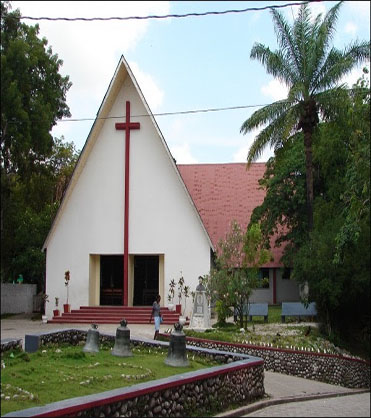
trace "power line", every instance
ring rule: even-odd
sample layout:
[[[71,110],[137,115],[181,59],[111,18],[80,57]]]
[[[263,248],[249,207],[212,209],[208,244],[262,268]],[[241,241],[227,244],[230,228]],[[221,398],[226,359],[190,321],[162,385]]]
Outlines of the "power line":
[[[299,6],[313,2],[317,2],[322,0],[310,0],[302,2],[291,3],[280,5],[273,5],[261,7],[248,8],[242,9],[236,9],[221,11],[205,12],[197,13],[197,12],[182,14],[154,15],[144,16],[115,17],[98,17],[88,18],[78,17],[74,18],[58,17],[53,18],[51,17],[42,17],[20,16],[10,16],[16,19],[26,19],[30,20],[67,21],[82,21],[86,22],[97,21],[104,21],[119,20],[123,21],[128,20],[137,20],[160,19],[175,18],[198,17],[210,15],[221,15],[233,13],[241,13],[253,11],[260,11],[270,9],[276,9],[294,6]]]
[[[222,111],[229,110],[234,110],[265,106],[268,104],[258,104],[254,105],[245,105],[228,107],[218,108],[214,108],[200,109],[172,112],[155,113],[147,114],[131,115],[132,118],[144,117],[148,117],[152,115],[155,116],[165,116],[178,115],[189,114],[202,113]],[[125,118],[125,115],[119,116],[112,116],[106,117],[92,118],[62,119],[57,122],[77,122],[86,121],[114,119]]]

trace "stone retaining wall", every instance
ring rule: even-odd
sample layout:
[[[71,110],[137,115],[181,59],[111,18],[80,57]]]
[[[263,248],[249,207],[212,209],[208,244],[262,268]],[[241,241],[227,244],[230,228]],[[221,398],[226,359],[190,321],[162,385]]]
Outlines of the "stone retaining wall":
[[[1,340],[0,353],[10,350],[17,349],[22,349],[22,339],[14,339],[8,338],[10,339],[5,339]]]
[[[194,415],[201,416],[211,412],[220,412],[232,405],[245,405],[264,396],[264,370],[263,359],[239,353],[235,353],[199,347],[187,347],[187,351],[209,358],[223,364],[209,368],[131,386],[101,393],[58,402],[41,407],[32,408],[7,414],[3,417],[69,416],[88,417],[133,417],[173,416],[177,417]],[[77,344],[82,341],[86,340],[87,331],[70,329],[32,335],[34,341],[35,336],[39,337],[38,347],[51,343],[60,343]],[[141,338],[131,339],[132,345],[141,345],[161,347],[168,347],[169,343]],[[106,334],[100,334],[100,343],[113,342],[116,336]]]
[[[187,345],[190,345],[219,350],[226,350],[232,352],[238,352],[259,357],[264,359],[264,366],[265,370],[321,381],[327,383],[339,385],[350,388],[370,388],[370,364],[363,360],[337,355],[275,348],[215,341],[207,340],[191,337],[186,337]],[[168,337],[166,334],[160,335]]]

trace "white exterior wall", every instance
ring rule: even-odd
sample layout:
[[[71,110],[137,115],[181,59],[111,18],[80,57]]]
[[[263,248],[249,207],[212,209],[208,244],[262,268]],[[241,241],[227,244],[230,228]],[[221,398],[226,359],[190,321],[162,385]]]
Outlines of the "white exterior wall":
[[[264,303],[273,304],[273,269],[269,268],[269,288],[259,288],[254,290],[250,298],[250,302],[253,303]]]
[[[277,282],[276,290],[277,288],[276,299],[277,304],[281,304],[283,302],[296,302],[300,300],[300,296],[299,287],[298,283],[292,279],[282,279],[282,269],[278,269],[276,274],[277,278],[276,284]]]
[[[64,205],[47,243],[46,290],[50,301],[59,296],[61,305],[66,302],[66,289],[64,283],[64,271],[70,270],[69,301],[72,310],[89,304],[89,254],[123,254],[124,214],[125,130],[115,130],[115,123],[125,121],[117,119],[106,119],[95,143],[91,150],[85,165]],[[131,130],[130,155],[130,202],[129,225],[129,254],[164,254],[164,293],[162,297],[162,306],[167,304],[168,283],[173,278],[177,281],[181,271],[187,285],[194,290],[198,284],[198,276],[209,273],[210,267],[210,242],[176,169],[150,117],[132,118],[131,121],[140,122],[140,130]],[[128,99],[131,104],[131,115],[142,115],[148,113],[131,79],[127,75],[108,116],[125,115],[125,103]],[[54,303],[48,303],[47,314],[51,316]],[[190,314],[191,306],[187,306],[187,314]],[[191,305],[189,297],[186,305]]]
[[[276,304],[280,304],[283,302],[295,302],[300,300],[299,287],[297,283],[294,280],[282,279],[282,274],[283,270],[280,268],[276,268]],[[269,268],[269,288],[263,289],[263,288],[254,290],[250,298],[250,303],[264,303],[273,304],[273,268]]]

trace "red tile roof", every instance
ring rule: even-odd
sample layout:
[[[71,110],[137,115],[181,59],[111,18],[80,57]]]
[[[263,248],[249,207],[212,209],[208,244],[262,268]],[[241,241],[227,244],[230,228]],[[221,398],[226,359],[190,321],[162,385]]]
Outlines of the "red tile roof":
[[[258,181],[263,175],[265,171],[265,163],[253,163],[248,170],[245,163],[229,163],[227,164],[197,164],[177,165],[181,175],[199,213],[215,249],[220,240],[224,239],[230,228],[231,221],[236,220],[244,231],[249,222],[253,209],[262,203],[266,192],[260,188]],[[265,267],[281,267],[282,265],[279,261],[284,248],[274,248],[272,245],[271,250],[274,256],[274,261],[265,265]]]

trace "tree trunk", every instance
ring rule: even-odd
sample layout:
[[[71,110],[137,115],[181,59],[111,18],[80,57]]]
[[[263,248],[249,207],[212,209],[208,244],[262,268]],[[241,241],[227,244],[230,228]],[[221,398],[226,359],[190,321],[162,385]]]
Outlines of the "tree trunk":
[[[313,195],[314,197],[313,190],[313,175],[312,152],[312,131],[304,131],[305,158],[306,168],[306,188],[307,206],[308,228],[309,232],[313,231]]]

